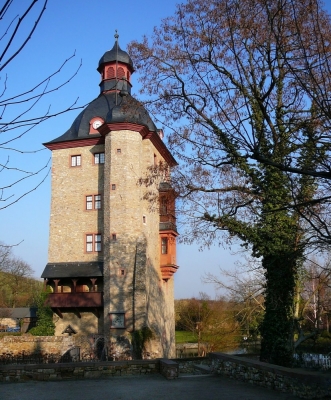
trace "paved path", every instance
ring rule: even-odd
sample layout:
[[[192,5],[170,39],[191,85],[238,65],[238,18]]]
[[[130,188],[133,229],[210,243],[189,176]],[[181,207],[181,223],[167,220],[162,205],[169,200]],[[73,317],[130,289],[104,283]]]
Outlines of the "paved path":
[[[299,398],[294,396],[236,381],[223,377],[206,375],[202,376],[183,376],[176,380],[167,380],[160,375],[134,376],[113,377],[109,379],[92,380],[12,383],[0,383],[0,400],[7,400],[155,400],[162,400],[166,399],[177,400],[213,400],[217,399],[252,400],[293,400]]]

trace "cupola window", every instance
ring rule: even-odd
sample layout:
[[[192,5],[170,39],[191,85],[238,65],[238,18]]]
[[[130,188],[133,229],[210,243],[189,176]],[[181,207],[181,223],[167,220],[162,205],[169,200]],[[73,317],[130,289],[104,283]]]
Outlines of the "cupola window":
[[[111,79],[115,77],[115,71],[113,67],[108,67],[106,71],[106,79]]]
[[[120,79],[124,77],[125,77],[125,72],[123,68],[121,67],[119,67],[117,71],[117,78]]]

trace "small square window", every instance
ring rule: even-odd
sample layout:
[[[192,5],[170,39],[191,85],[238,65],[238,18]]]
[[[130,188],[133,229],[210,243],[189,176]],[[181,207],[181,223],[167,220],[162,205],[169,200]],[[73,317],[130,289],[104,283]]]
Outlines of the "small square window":
[[[112,184],[111,186],[112,190],[116,190],[116,184]]]
[[[121,149],[119,147],[117,150],[118,155],[119,154],[121,153]]]
[[[111,328],[125,328],[125,314],[123,313],[110,313],[110,318]]]
[[[105,160],[105,153],[94,153],[94,163],[97,164],[104,164]]]
[[[74,167],[81,166],[81,155],[73,155],[75,156],[71,156],[71,166]]]
[[[112,240],[116,240],[117,238],[115,233],[113,234],[112,235]]]

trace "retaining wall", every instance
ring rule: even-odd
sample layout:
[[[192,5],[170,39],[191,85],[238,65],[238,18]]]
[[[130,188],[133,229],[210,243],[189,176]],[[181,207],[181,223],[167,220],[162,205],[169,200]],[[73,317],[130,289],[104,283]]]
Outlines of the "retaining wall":
[[[95,362],[61,363],[51,364],[27,365],[0,365],[0,382],[22,382],[30,380],[36,380],[43,381],[52,380],[85,379],[106,378],[117,375],[129,375],[150,374],[159,372],[159,360],[131,360],[133,361]]]
[[[257,361],[248,359],[238,356],[232,356],[221,353],[210,353],[212,371],[218,374],[227,376],[234,379],[248,382],[257,385],[283,392],[291,393],[304,399],[312,399],[331,398],[331,371],[317,372],[299,369],[286,368]]]
[[[331,398],[331,371],[320,372],[298,369],[291,369],[269,364],[246,358],[219,353],[211,353],[208,358],[174,359],[173,361],[179,364],[179,375],[201,373],[195,365],[209,366],[211,373],[222,375],[238,380],[265,387],[286,393],[291,393],[303,399],[314,399]],[[119,361],[64,363],[29,365],[0,365],[0,382],[20,382],[30,380],[48,380],[106,378],[110,378],[115,375],[131,375],[160,373],[160,359],[154,360],[141,360]],[[22,338],[12,337],[12,342]],[[57,339],[53,337],[54,342],[56,345]],[[66,342],[73,339],[68,337]]]

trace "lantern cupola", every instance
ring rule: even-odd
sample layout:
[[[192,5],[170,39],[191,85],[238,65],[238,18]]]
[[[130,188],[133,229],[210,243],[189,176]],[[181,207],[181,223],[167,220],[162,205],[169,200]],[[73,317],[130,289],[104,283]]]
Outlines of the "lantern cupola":
[[[124,92],[131,94],[131,75],[134,71],[132,59],[130,57],[127,52],[123,51],[118,44],[118,38],[119,36],[116,31],[115,38],[115,42],[113,48],[104,54],[99,61],[97,70],[101,74],[100,91],[102,93],[112,91]]]

